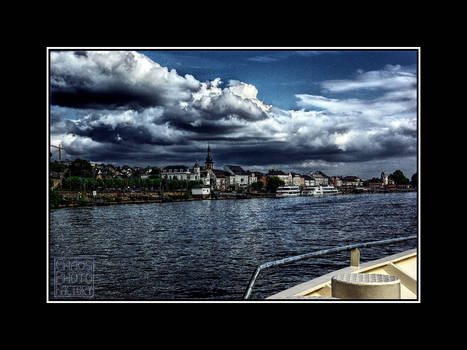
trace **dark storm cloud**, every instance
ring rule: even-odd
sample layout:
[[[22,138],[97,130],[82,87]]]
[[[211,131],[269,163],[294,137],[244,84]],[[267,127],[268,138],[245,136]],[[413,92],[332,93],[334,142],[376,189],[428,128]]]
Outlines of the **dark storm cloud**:
[[[51,52],[51,105],[56,106],[65,106],[79,110],[94,109],[96,115],[88,115],[70,127],[70,132],[100,142],[113,142],[117,141],[159,144],[168,144],[182,141],[182,134],[187,137],[225,135],[240,131],[246,123],[268,118],[266,106],[256,99],[257,90],[253,85],[231,80],[225,89],[219,89],[220,79],[216,79],[210,82],[201,83],[189,75],[182,77],[174,71],[161,66],[142,55],[135,52],[112,52],[90,51],[84,52]],[[126,121],[122,123],[116,111],[134,110],[133,117],[138,118],[153,106],[159,106],[161,112],[158,118],[131,123]],[[153,125],[165,126],[179,132],[171,133],[178,136],[168,141],[166,137],[157,137]],[[105,110],[105,113],[97,113],[99,109]],[[106,112],[114,110],[114,114]]]
[[[84,57],[88,57],[88,56],[86,51],[74,51],[74,53],[73,51],[74,55],[80,57],[80,56]]]
[[[253,123],[248,123],[231,120],[215,120],[193,119],[178,113],[167,114],[165,109],[147,109],[142,112],[134,111],[118,111],[102,113],[96,111],[76,121],[66,121],[67,124],[57,124],[54,131],[66,131],[84,142],[65,143],[66,150],[71,149],[73,154],[87,154],[88,158],[99,161],[113,157],[122,161],[144,159],[145,153],[149,159],[164,163],[177,161],[184,164],[203,159],[206,145],[209,141],[215,153],[216,164],[241,164],[247,166],[266,166],[270,164],[299,164],[317,160],[325,160],[329,162],[357,162],[416,154],[416,132],[409,127],[401,126],[371,133],[357,129],[358,125],[352,126],[346,119],[343,124],[339,124],[339,118],[325,117],[316,113],[296,111],[292,114],[283,117],[287,122],[271,118]],[[278,140],[277,132],[284,135]],[[304,128],[309,128],[303,133],[299,132]],[[149,149],[144,145],[155,146]]]
[[[143,144],[158,145],[169,145],[181,142],[180,137],[166,136],[167,126],[162,123],[158,122],[160,115],[160,109],[148,109],[141,113],[131,110],[120,112],[102,113],[95,111],[80,119],[72,123],[69,128],[69,133],[82,137],[88,138],[95,142],[120,145],[124,144],[131,145],[138,147]]]
[[[148,130],[142,126],[127,126],[123,124],[113,127],[103,124],[99,124],[89,128],[80,128],[80,126],[75,125],[71,132],[77,135],[88,137],[97,142],[108,142],[112,141],[116,143],[125,143],[140,144],[144,143],[165,144],[170,144],[161,140],[154,140]]]
[[[113,144],[109,147],[103,147],[96,149],[91,154],[86,151],[81,151],[78,149],[71,148],[68,154],[74,158],[79,158],[91,160],[97,162],[116,164],[116,162],[122,165],[126,163],[129,164],[147,165],[147,162],[160,162],[161,158],[160,156],[151,154],[140,149],[136,150],[130,147],[127,147],[123,145],[117,145]]]
[[[214,148],[217,161],[224,163],[238,163],[240,160],[243,165],[250,166],[256,165],[261,166],[271,164],[297,164],[304,163],[315,160],[325,160],[328,162],[337,162],[341,163],[356,162],[362,162],[380,159],[384,159],[396,156],[411,156],[416,155],[415,140],[402,138],[397,136],[380,136],[369,139],[372,147],[364,148],[359,148],[355,147],[344,150],[332,144],[320,146],[307,145],[291,142],[271,142],[265,141],[249,144],[234,144],[227,148],[222,147]]]
[[[270,137],[266,136],[261,137],[257,136],[231,136],[224,134],[215,134],[211,133],[208,135],[197,135],[187,137],[191,141],[213,142],[217,142],[225,144],[231,144],[235,145],[240,142],[243,144],[253,143],[256,144],[270,141]]]
[[[191,165],[195,160],[204,160],[207,143],[210,142],[216,164],[238,164],[246,166],[293,165],[301,169],[311,162],[348,163],[415,155],[417,136],[415,117],[416,95],[410,89],[413,77],[394,73],[362,75],[357,81],[330,81],[324,86],[330,90],[342,91],[365,88],[375,89],[389,82],[389,88],[401,88],[405,90],[391,90],[386,86],[384,95],[370,100],[344,98],[339,99],[303,94],[296,95],[301,110],[283,110],[265,105],[257,99],[257,89],[253,85],[237,81],[229,81],[223,89],[219,78],[209,82],[200,82],[189,75],[181,76],[135,52],[57,52],[51,54],[51,102],[53,106],[50,117],[52,141],[64,144],[66,154],[101,162],[151,163],[157,165],[176,163]],[[68,119],[72,110],[76,111],[74,120]],[[321,110],[309,110],[317,107]]]
[[[379,147],[371,150],[370,153],[374,152],[374,158],[388,158],[394,156],[411,156],[416,155],[417,149],[417,136],[416,132],[410,129],[401,127],[397,129],[381,133],[372,138],[372,142]]]
[[[160,123],[165,123],[178,130],[190,133],[189,137],[197,135],[204,138],[211,136],[215,137],[223,135],[229,135],[235,132],[239,132],[247,126],[249,121],[253,121],[257,117],[262,120],[268,117],[263,111],[256,111],[247,117],[248,113],[237,106],[233,106],[225,105],[221,111],[214,103],[202,108],[193,104],[187,108],[183,108],[176,106],[165,108],[163,113],[157,122]]]
[[[243,165],[250,166],[257,165],[261,166],[271,164],[286,164],[292,161],[297,162],[301,162],[313,159],[323,159],[332,156],[338,157],[343,152],[335,147],[331,146],[318,149],[313,149],[305,148],[299,145],[294,146],[284,142],[265,142],[263,143],[246,145],[233,146],[227,149],[221,149],[215,148],[216,159],[221,162],[228,163],[238,163],[240,160]]]
[[[95,87],[90,88],[79,86],[80,82],[75,85],[65,88],[56,88],[51,90],[51,104],[76,108],[103,109],[134,109],[141,110],[148,107],[162,105],[165,101],[157,95],[153,94],[149,91],[140,90],[117,86]]]
[[[253,138],[243,135],[238,137],[232,136],[235,132],[241,135],[240,131],[246,127],[227,120],[210,120],[191,118],[189,113],[178,110],[177,113],[173,113],[174,109],[168,111],[164,109],[147,109],[141,112],[132,110],[124,111],[102,112],[95,110],[78,120],[74,121],[66,120],[66,127],[57,128],[65,122],[56,123],[53,133],[66,132],[83,137],[89,138],[96,142],[144,144],[161,145],[186,144],[192,141],[211,140],[245,140]]]
[[[171,119],[166,122],[173,128],[183,131],[185,131],[196,134],[196,138],[206,139],[207,137],[219,135],[227,135],[233,132],[242,128],[237,126],[229,125],[221,125],[214,122],[209,122],[201,121],[196,124],[191,123],[180,119]]]
[[[190,75],[180,76],[174,70],[170,71],[136,52],[124,51],[94,51],[80,52],[64,51],[59,52],[51,51],[50,74],[51,104],[77,108],[118,108],[127,107],[135,109],[140,109],[153,106],[162,106],[190,99],[191,93],[199,88],[200,83]]]

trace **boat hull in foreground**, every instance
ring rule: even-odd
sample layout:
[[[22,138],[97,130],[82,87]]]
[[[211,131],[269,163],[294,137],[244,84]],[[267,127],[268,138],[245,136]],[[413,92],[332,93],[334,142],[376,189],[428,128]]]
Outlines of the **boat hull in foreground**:
[[[410,300],[417,299],[417,249],[412,249],[407,251],[376,260],[360,264],[358,267],[350,266],[330,273],[301,284],[295,286],[266,298],[267,299],[347,299],[345,298],[336,298],[332,296],[337,292],[332,290],[332,279],[345,274],[370,274],[392,276],[397,277],[400,281],[400,299]]]

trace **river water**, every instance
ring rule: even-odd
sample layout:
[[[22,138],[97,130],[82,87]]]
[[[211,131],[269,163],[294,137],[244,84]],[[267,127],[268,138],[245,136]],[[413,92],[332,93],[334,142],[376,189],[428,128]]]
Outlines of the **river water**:
[[[400,193],[344,195],[324,197],[305,197],[232,200],[213,200],[167,203],[155,203],[56,209],[49,212],[49,287],[51,300],[66,299],[54,296],[54,263],[60,258],[90,257],[93,261],[93,294],[81,300],[240,300],[256,267],[265,262],[338,246],[417,234],[417,192]],[[343,252],[331,255],[264,270],[260,274],[250,299],[263,299],[280,291],[337,269],[349,266],[350,252]],[[361,263],[416,247],[416,239],[406,242],[360,249]],[[67,300],[75,297],[66,296]]]

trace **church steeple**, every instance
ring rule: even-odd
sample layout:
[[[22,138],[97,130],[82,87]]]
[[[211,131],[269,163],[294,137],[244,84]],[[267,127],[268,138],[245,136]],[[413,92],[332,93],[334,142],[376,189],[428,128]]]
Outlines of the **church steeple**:
[[[213,161],[212,157],[209,143],[208,142],[207,154],[205,162],[205,168],[208,169],[213,169],[214,164]]]

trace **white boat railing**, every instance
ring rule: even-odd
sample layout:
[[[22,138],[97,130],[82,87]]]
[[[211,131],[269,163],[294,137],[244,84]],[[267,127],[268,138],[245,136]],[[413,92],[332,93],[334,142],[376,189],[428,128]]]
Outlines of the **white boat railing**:
[[[261,270],[271,267],[273,267],[311,258],[344,251],[351,250],[351,266],[358,266],[359,262],[359,253],[358,248],[363,248],[380,245],[384,245],[413,239],[417,239],[418,235],[408,236],[390,239],[355,244],[332,248],[304,254],[264,263],[258,266],[252,275],[248,286],[244,294],[243,299],[249,299],[256,280]]]

